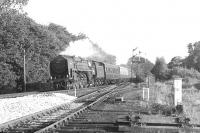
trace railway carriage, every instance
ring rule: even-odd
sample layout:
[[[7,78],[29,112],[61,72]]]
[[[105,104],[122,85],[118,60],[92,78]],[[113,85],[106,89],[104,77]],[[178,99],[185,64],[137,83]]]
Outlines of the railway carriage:
[[[127,78],[129,74],[128,68],[120,66],[120,78]]]
[[[111,65],[111,64],[104,63],[105,71],[105,83],[107,84],[114,83],[118,82],[118,81],[120,77],[120,70],[119,66],[115,65]]]
[[[120,80],[121,82],[125,81],[129,81],[131,77],[131,74],[129,69],[125,67],[120,66]]]

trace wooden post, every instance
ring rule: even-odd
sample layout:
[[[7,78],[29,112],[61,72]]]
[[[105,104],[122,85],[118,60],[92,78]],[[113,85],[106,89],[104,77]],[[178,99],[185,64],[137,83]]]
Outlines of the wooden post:
[[[76,96],[76,84],[74,84],[74,92],[75,90],[74,94],[75,92],[75,98]]]
[[[131,82],[133,82],[133,59],[134,57],[132,55],[131,64]]]
[[[23,52],[24,54],[24,91],[26,91],[26,65],[25,60],[26,62],[25,57],[25,48]]]
[[[181,78],[178,78],[174,79],[174,86],[173,84],[174,92],[174,105],[176,106],[182,103],[182,79]]]
[[[143,100],[148,101],[149,101],[149,88],[143,88]]]

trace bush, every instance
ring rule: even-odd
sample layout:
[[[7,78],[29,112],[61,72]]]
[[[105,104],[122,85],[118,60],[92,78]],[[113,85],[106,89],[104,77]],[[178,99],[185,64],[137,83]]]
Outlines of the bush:
[[[193,69],[189,69],[181,67],[176,67],[170,70],[172,71],[169,73],[171,73],[171,77],[179,77],[185,79],[187,82],[188,78],[187,80],[188,76],[190,78],[200,79],[200,74],[197,70]]]
[[[157,82],[153,85],[155,86],[151,88],[151,92],[150,92],[152,96],[151,102],[152,101],[154,103],[158,103],[164,105],[172,105],[173,103],[173,90],[172,85],[159,82]]]
[[[15,81],[18,77],[16,75],[12,70],[12,66],[8,64],[1,62],[0,63],[0,93],[3,93],[12,92],[16,86],[16,82]]]
[[[157,82],[158,79],[160,81],[164,81],[169,79],[169,77],[167,65],[165,62],[165,60],[162,56],[161,58],[157,58],[156,61],[155,65],[154,66],[151,71],[152,75],[153,73]]]
[[[157,103],[153,103],[152,105],[151,103],[150,110],[153,114],[163,113],[161,114],[168,116],[169,116],[174,113],[175,113],[175,107],[174,106],[166,105],[162,105]]]

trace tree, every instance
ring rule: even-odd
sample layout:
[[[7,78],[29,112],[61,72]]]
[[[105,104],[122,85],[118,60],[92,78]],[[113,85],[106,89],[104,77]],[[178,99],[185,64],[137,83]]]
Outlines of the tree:
[[[11,89],[16,86],[16,82],[14,82],[20,78],[17,75],[17,71],[15,72],[13,71],[17,68],[11,64],[15,64],[15,61],[12,62],[14,63],[8,63],[12,60],[12,55],[15,54],[16,54],[16,58],[18,56],[15,51],[14,48],[17,46],[13,45],[12,44],[12,36],[11,27],[10,27],[6,24],[9,23],[12,21],[12,15],[18,13],[20,12],[18,11],[22,11],[22,7],[27,4],[28,0],[1,0],[0,3],[0,49],[0,88],[3,89]],[[5,31],[7,30],[8,32]],[[8,38],[11,37],[10,39]],[[8,61],[9,59],[10,61]]]
[[[0,80],[1,78],[0,83],[0,88],[5,87],[6,87],[7,91],[8,90],[16,86],[16,82],[15,81],[17,78],[16,74],[12,71],[9,69],[12,69],[12,66],[3,62],[0,62]]]
[[[188,44],[188,53],[189,53],[188,57],[185,58],[184,63],[185,66],[190,69],[191,68],[193,68],[199,71],[200,71],[200,40],[199,42],[195,42],[193,45],[192,43]]]
[[[179,67],[183,66],[183,60],[180,56],[176,56],[175,58],[174,56],[168,64],[168,68],[169,68],[171,69],[175,67]]]
[[[193,46],[192,43],[189,43],[187,47],[188,47],[188,53],[191,54],[192,54],[194,49],[193,50]]]
[[[131,70],[132,68],[133,72],[136,76],[138,78],[142,80],[144,80],[144,79],[146,76],[151,74],[151,69],[153,68],[154,64],[149,61],[149,60],[142,57],[136,57],[134,58],[130,57],[127,63],[127,65]]]
[[[154,73],[156,80],[166,80],[168,78],[167,69],[168,71],[167,66],[167,65],[164,58],[162,56],[161,58],[157,58],[155,64],[155,65],[151,71],[153,75]]]
[[[6,79],[0,79],[0,83],[4,85],[12,84],[12,87],[22,86],[23,82],[23,69],[24,71],[23,62],[24,64],[23,55],[24,55],[23,51],[25,50],[26,62],[26,72],[27,82],[31,83],[32,82],[45,81],[49,79],[49,61],[57,55],[68,46],[70,41],[75,41],[79,39],[83,38],[83,35],[79,35],[77,36],[70,33],[64,28],[61,26],[57,25],[58,29],[52,30],[49,28],[52,26],[45,26],[38,24],[24,14],[19,13],[18,11],[13,9],[8,12],[3,12],[0,16],[0,49],[1,47],[0,55],[0,59],[6,72],[6,77],[10,77],[10,80]],[[14,82],[16,83],[11,83],[11,81]],[[50,25],[55,25],[54,23]],[[12,74],[14,76],[9,76]],[[61,29],[58,28],[62,27]]]
[[[28,1],[29,0],[1,0],[0,3],[0,15],[5,12],[9,12],[10,10],[17,9],[19,11],[23,11],[22,8],[23,6],[27,5]]]
[[[74,35],[73,34],[68,32],[65,27],[52,23],[50,23],[47,28],[50,31],[54,34],[58,42],[60,51],[64,51],[69,45],[69,44],[72,40],[73,42],[79,40],[87,38],[85,37],[87,36],[82,33],[81,32],[78,36]]]

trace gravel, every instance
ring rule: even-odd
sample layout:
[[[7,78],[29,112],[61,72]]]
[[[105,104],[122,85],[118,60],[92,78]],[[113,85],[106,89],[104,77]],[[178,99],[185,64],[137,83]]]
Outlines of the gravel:
[[[21,117],[24,116],[50,108],[54,106],[60,105],[66,103],[68,103],[76,98],[77,97],[67,95],[67,94],[56,93],[52,93],[48,94],[49,93],[45,93],[41,94],[35,94],[21,97],[13,98],[0,99],[0,124],[4,123],[8,121],[16,119]]]

